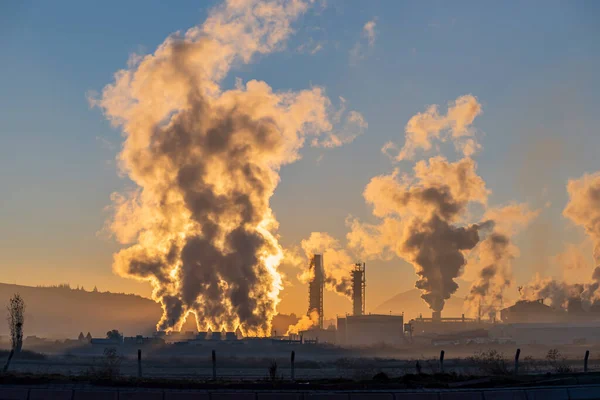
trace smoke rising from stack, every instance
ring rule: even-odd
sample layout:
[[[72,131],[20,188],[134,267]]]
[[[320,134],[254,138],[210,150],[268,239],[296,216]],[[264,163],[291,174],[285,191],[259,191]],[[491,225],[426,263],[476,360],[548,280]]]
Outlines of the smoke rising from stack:
[[[518,254],[518,250],[511,240],[516,231],[538,215],[523,205],[513,205],[498,209],[489,209],[479,223],[468,224],[470,205],[478,204],[486,209],[489,192],[483,179],[476,174],[476,164],[471,157],[481,147],[476,140],[475,131],[471,126],[475,118],[483,111],[476,97],[466,94],[449,103],[447,113],[441,116],[436,105],[430,106],[427,110],[412,117],[405,127],[405,143],[394,159],[400,161],[414,158],[418,150],[429,151],[435,148],[439,153],[439,144],[450,140],[463,159],[450,163],[443,157],[435,156],[426,161],[421,160],[415,164],[413,176],[402,175],[396,170],[391,174],[372,178],[363,194],[367,202],[373,206],[373,214],[382,220],[377,224],[366,224],[354,219],[349,220],[350,231],[347,236],[349,247],[365,258],[377,257],[387,259],[395,255],[412,264],[419,278],[415,285],[423,292],[422,297],[434,312],[442,311],[445,301],[459,288],[454,280],[462,274],[468,258],[474,282],[467,300],[469,304],[479,303],[483,300],[493,303],[502,301],[503,291],[512,281],[511,262]],[[381,149],[387,154],[398,146],[390,142]]]
[[[593,256],[596,266],[600,265],[600,172],[583,175],[580,179],[568,181],[567,189],[570,199],[562,214],[574,223],[583,227],[586,233],[593,242],[594,250]]]
[[[325,284],[326,289],[342,295],[351,298],[352,294],[352,289],[351,272],[354,267],[354,260],[335,238],[326,233],[320,232],[312,232],[308,239],[302,240],[301,245],[308,261],[315,254],[322,254],[324,262]],[[306,283],[311,280],[310,271],[304,264],[302,272],[298,277],[301,282]]]
[[[393,250],[397,255],[413,265],[419,278],[415,285],[423,292],[422,297],[434,311],[442,311],[445,301],[459,288],[454,279],[458,277],[466,262],[465,252],[475,247],[479,241],[479,232],[488,230],[494,225],[491,221],[475,224],[458,225],[466,216],[467,206],[471,203],[486,204],[488,192],[483,181],[476,173],[476,163],[468,157],[453,163],[441,157],[433,157],[428,162],[420,161],[414,166],[414,176],[399,176],[398,171],[371,179],[364,192],[365,201],[373,205],[373,214],[383,220],[379,225],[362,224],[356,220],[351,223],[352,230],[348,235],[349,244],[359,253],[373,254],[383,247]],[[375,243],[376,249],[368,248]]]
[[[312,328],[318,326],[319,322],[319,315],[317,311],[313,310],[307,315],[303,315],[299,321],[294,325],[289,326],[285,336],[289,336],[291,334],[299,334],[299,332],[311,329]]]
[[[113,269],[120,275],[150,282],[153,286],[153,298],[161,303],[164,313],[156,328],[166,330],[179,329],[188,313],[196,314],[199,330],[232,331],[239,326],[245,334],[268,335],[279,298],[282,280],[277,268],[284,254],[273,232],[278,226],[268,203],[279,181],[279,168],[300,158],[298,153],[308,135],[316,136],[333,131],[330,116],[331,103],[320,88],[293,92],[276,93],[264,82],[253,80],[224,91],[219,84],[233,65],[250,62],[255,54],[265,54],[280,49],[291,32],[290,24],[308,8],[304,1],[230,1],[212,10],[204,24],[167,38],[152,55],[132,58],[129,68],[115,73],[115,82],[105,87],[100,98],[91,102],[101,108],[114,125],[122,129],[125,139],[119,158],[121,169],[139,188],[128,193],[114,196],[114,217],[109,227],[120,242],[132,244],[114,255]],[[364,123],[353,111],[346,120]]]
[[[484,220],[495,221],[494,228],[469,255],[469,259],[464,275],[476,274],[474,281],[465,300],[467,311],[472,315],[488,315],[492,318],[496,310],[500,308],[503,304],[504,291],[511,286],[513,280],[512,269],[512,261],[519,256],[519,248],[512,242],[512,237],[525,227],[535,218],[539,215],[539,211],[530,211],[526,204],[515,204],[504,207],[489,209],[484,216]]]
[[[570,199],[562,213],[575,224],[583,227],[593,245],[593,258],[596,266],[593,271],[589,282],[571,284],[550,278],[543,279],[537,277],[520,291],[522,299],[535,300],[542,298],[550,300],[550,304],[555,307],[566,307],[570,299],[578,299],[586,309],[600,300],[600,293],[598,289],[600,285],[600,171],[593,174],[584,174],[580,179],[568,180],[567,191]],[[577,256],[570,254],[568,260],[575,260],[579,262],[586,259],[584,255]],[[567,246],[567,251],[573,252],[585,246]]]

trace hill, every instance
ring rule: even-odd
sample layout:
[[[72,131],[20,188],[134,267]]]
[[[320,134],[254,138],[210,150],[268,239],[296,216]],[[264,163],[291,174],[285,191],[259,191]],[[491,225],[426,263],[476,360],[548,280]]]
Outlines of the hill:
[[[9,333],[6,318],[1,314],[10,297],[18,292],[26,303],[25,318],[25,336],[35,335],[40,337],[75,338],[82,331],[85,335],[88,331],[95,337],[104,337],[108,330],[117,329],[128,336],[139,334],[150,335],[155,331],[155,326],[162,314],[161,306],[150,299],[135,295],[73,289],[65,285],[54,287],[34,287],[0,283],[0,337]],[[279,332],[285,332],[289,325],[295,324],[298,320],[297,316],[280,314],[273,319],[273,329]],[[195,320],[189,317],[181,331],[195,331]]]
[[[418,317],[420,313],[425,317],[431,317],[431,311],[428,306],[421,297],[421,291],[417,289],[412,289],[405,292],[399,293],[376,307],[372,312],[380,314],[400,314],[404,311],[406,323],[413,318]],[[463,311],[463,299],[452,296],[446,303],[441,316],[454,317],[462,316]]]
[[[132,335],[141,333],[148,334],[155,330],[155,326],[162,313],[160,306],[150,299],[135,295],[72,289],[65,285],[54,287],[33,287],[10,284],[0,283],[0,306],[7,304],[9,299],[13,294],[18,293],[22,296],[26,304],[25,315],[25,336],[33,335],[49,337],[75,337],[81,332],[91,332],[93,336],[103,337],[108,330],[117,329],[128,335]],[[8,333],[7,319],[0,316],[0,336]]]

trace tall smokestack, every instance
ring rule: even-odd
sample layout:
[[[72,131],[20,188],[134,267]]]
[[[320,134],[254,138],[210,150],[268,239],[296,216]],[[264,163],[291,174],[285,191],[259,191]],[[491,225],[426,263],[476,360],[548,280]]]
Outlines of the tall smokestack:
[[[435,322],[441,322],[441,311],[433,311],[432,314],[432,321]]]
[[[365,272],[366,264],[356,263],[355,268],[352,272],[353,304],[353,315],[358,316],[365,314],[365,289],[366,283]]]
[[[323,257],[321,254],[315,254],[312,258],[310,266],[312,279],[309,283],[309,302],[308,315],[315,311],[318,313],[318,326],[321,330],[323,327],[323,298],[324,280]]]

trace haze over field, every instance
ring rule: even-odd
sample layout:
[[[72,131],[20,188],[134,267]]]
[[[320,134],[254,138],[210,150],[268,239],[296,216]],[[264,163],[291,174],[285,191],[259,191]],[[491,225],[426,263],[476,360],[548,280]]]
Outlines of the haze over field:
[[[269,336],[278,313],[306,315],[309,259],[318,252],[324,256],[326,318],[350,312],[351,272],[355,262],[367,263],[367,312],[447,315],[490,316],[517,299],[546,298],[557,309],[578,298],[587,309],[600,300],[600,166],[597,162],[600,50],[597,4],[591,3],[524,5],[504,4],[445,7],[433,16],[429,4],[324,2],[308,0],[231,0],[211,3],[205,10],[185,3],[175,10],[164,5],[128,4],[147,13],[87,9],[86,26],[62,23],[83,11],[80,5],[9,6],[0,23],[12,39],[7,42],[7,61],[0,69],[1,133],[5,144],[0,151],[2,198],[0,236],[1,281],[23,285],[80,284],[150,296],[161,308],[140,297],[68,291],[64,298],[57,289],[18,288],[31,302],[32,325],[41,333],[60,332],[43,326],[56,324],[66,331],[101,331],[100,321],[110,321],[125,331],[178,330],[195,319],[198,331],[241,330],[245,335]],[[79,329],[66,315],[86,315],[92,309],[96,315]],[[497,21],[512,21],[509,29]]]

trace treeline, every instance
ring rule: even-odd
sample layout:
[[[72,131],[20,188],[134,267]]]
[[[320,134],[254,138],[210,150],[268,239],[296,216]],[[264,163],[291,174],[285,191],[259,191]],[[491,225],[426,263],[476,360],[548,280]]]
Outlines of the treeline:
[[[54,289],[76,291],[80,291],[90,293],[116,294],[121,295],[131,296],[138,297],[143,297],[136,294],[130,293],[120,292],[100,291],[98,289],[95,285],[92,290],[86,290],[84,286],[79,286],[73,287],[68,283],[60,283],[62,284],[48,285],[36,285],[35,288],[48,289]]]

